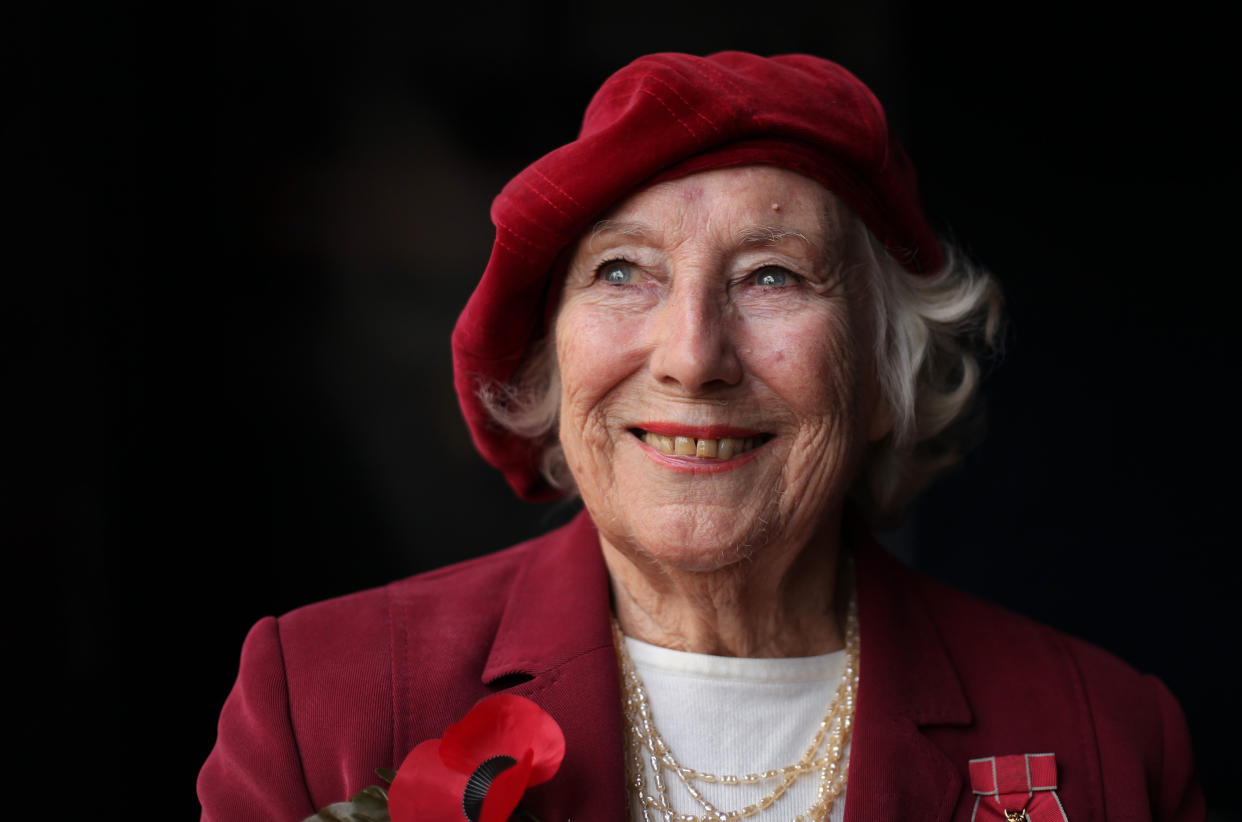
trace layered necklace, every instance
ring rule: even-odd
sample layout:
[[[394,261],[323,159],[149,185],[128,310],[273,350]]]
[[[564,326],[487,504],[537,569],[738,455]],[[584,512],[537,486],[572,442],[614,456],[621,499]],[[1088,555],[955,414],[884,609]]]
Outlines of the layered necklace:
[[[614,641],[620,661],[626,729],[626,774],[630,799],[641,809],[643,822],[729,822],[759,815],[771,808],[798,779],[813,773],[819,777],[814,804],[793,817],[794,822],[817,822],[827,819],[834,803],[845,788],[849,746],[858,680],[859,640],[856,602],[851,595],[845,631],[845,668],[831,703],[804,755],[794,764],[749,774],[717,774],[693,769],[680,763],[654,725],[648,694],[628,652],[622,631],[614,618],[613,623]],[[761,800],[734,810],[723,810],[708,800],[699,786],[706,784],[725,786],[773,785]],[[698,806],[693,813],[681,813],[673,809],[669,794],[669,778],[679,781]],[[645,766],[650,765],[652,776],[649,786]]]

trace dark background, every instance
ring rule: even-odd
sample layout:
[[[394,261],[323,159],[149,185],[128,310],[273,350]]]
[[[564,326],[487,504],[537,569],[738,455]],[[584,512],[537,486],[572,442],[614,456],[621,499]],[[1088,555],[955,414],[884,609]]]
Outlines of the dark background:
[[[168,818],[194,817],[193,778],[209,750],[246,630],[258,618],[512,544],[564,519],[566,510],[519,503],[472,450],[451,391],[448,334],[490,251],[489,199],[525,164],[572,137],[589,95],[610,72],[646,51],[808,51],[840,61],[876,90],[919,169],[933,222],[999,275],[1013,322],[1005,361],[989,378],[990,436],[963,467],[924,495],[897,540],[928,573],[1099,644],[1165,681],[1185,706],[1215,819],[1237,818],[1239,669],[1234,565],[1238,406],[1231,330],[1237,235],[1234,53],[1224,20],[1187,3],[1146,14],[1094,5],[917,3],[677,4],[644,1],[620,6],[582,3],[275,5],[37,7],[5,13],[3,73],[14,90],[3,122],[10,195],[21,215],[8,221],[9,304],[4,307],[10,399],[10,586],[18,591],[8,654],[21,679],[49,700],[17,721],[30,736],[34,777],[114,803],[136,792]]]

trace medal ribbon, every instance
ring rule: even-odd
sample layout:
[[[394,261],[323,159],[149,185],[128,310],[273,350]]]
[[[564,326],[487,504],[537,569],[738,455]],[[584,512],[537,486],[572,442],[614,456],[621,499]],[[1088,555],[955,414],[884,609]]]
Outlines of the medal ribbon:
[[[972,792],[977,795],[971,821],[1000,820],[1004,822],[1069,822],[1056,793],[1057,783],[1057,771],[1054,753],[984,757],[968,761]]]

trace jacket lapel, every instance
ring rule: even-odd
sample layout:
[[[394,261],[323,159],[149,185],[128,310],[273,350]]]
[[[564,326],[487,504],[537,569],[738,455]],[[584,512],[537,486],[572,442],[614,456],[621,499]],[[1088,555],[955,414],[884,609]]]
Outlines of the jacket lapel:
[[[886,820],[948,820],[958,803],[963,783],[957,769],[937,746],[919,730],[924,725],[969,725],[973,718],[961,684],[910,573],[888,556],[868,535],[858,539],[857,585],[860,631],[860,678],[849,764],[845,822],[882,822]]]
[[[566,737],[566,755],[560,770],[552,780],[529,791],[521,805],[544,822],[613,822],[624,819],[626,808],[622,719],[618,666],[611,634],[609,582],[595,530],[588,516],[583,512],[565,528],[552,533],[531,550],[511,588],[482,677],[484,684],[495,685],[509,677],[530,679],[514,685],[507,692],[528,697],[549,713],[560,725]]]

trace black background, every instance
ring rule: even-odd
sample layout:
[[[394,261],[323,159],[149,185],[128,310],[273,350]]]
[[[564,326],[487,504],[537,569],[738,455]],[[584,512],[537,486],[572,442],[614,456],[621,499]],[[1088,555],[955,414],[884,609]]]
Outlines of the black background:
[[[412,4],[38,7],[6,15],[4,73],[14,89],[3,126],[13,202],[7,318],[11,488],[12,672],[49,700],[17,720],[33,738],[33,776],[111,802],[138,793],[168,818],[194,817],[193,778],[210,748],[245,630],[258,618],[515,543],[566,517],[565,508],[521,504],[472,450],[451,391],[448,333],[490,252],[489,199],[523,166],[571,137],[590,93],[612,71],[646,51],[810,51],[846,64],[878,93],[918,167],[933,222],[999,275],[1013,322],[1005,361],[989,376],[990,436],[963,467],[926,493],[898,538],[928,573],[1102,645],[1168,684],[1186,708],[1215,819],[1238,815],[1238,626],[1233,568],[1238,416],[1232,320],[1237,238],[1234,52],[1224,20],[1187,3],[1146,14],[1094,5],[916,3],[678,4],[642,1],[621,6],[559,2],[417,8]]]

